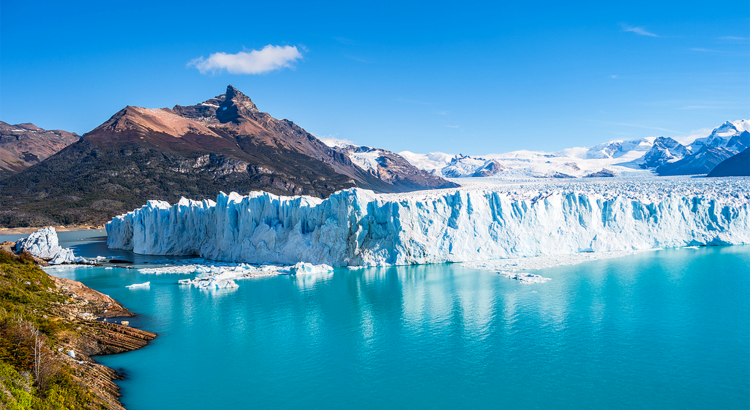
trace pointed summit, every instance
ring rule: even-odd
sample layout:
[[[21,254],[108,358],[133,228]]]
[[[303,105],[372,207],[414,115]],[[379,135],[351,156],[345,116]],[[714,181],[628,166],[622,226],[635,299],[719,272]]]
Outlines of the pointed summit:
[[[251,99],[240,91],[231,85],[228,85],[225,95],[225,101],[231,101],[238,105],[242,105],[251,110],[258,111],[257,106],[253,103]]]
[[[231,85],[228,85],[225,93],[205,101],[199,104],[190,106],[184,106],[176,105],[172,109],[177,115],[209,124],[224,123],[232,122],[237,124],[244,119],[253,119],[254,115],[260,113],[257,107],[250,98]]]
[[[226,93],[222,96],[217,97],[218,100],[223,100],[216,111],[216,118],[222,123],[231,122],[229,121],[238,122],[241,117],[248,117],[248,114],[258,112],[257,106],[252,101],[250,98],[235,88],[231,85],[228,85]]]

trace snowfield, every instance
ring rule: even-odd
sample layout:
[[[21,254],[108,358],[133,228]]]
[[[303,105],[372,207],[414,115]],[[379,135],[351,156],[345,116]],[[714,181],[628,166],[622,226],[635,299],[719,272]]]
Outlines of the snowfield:
[[[693,179],[689,178],[550,180],[521,184],[478,178],[471,182],[461,178],[462,188],[381,195],[359,189],[339,191],[325,200],[308,197],[282,197],[256,191],[247,196],[219,194],[216,202],[208,200],[200,202],[182,199],[175,206],[162,201],[150,201],[140,209],[114,218],[106,227],[108,247],[155,255],[196,255],[210,260],[259,264],[293,265],[302,262],[335,266],[370,266],[485,261],[580,254],[584,252],[621,254],[639,250],[705,245],[750,244],[750,178]]]

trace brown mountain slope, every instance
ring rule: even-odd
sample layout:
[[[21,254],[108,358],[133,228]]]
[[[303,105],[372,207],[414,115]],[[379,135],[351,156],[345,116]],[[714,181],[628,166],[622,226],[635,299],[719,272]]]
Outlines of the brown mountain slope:
[[[335,151],[290,121],[276,119],[259,111],[249,98],[230,86],[225,94],[195,106],[154,109],[127,107],[68,147],[39,164],[0,182],[0,226],[24,226],[51,223],[101,223],[116,215],[140,206],[150,199],[161,199],[174,203],[182,196],[197,199],[214,199],[218,192],[263,190],[277,194],[326,197],[337,190],[357,186],[382,192],[391,192],[452,186],[450,182],[434,177],[393,183],[394,179],[383,180],[355,165],[345,153]]]
[[[11,125],[0,121],[0,179],[19,172],[30,166],[38,163],[78,140],[78,134],[57,130],[45,130],[29,123]]]
[[[246,153],[252,150],[253,145],[260,144],[276,145],[317,159],[331,166],[338,173],[348,176],[357,182],[357,186],[384,192],[400,192],[413,190],[455,187],[455,184],[416,168],[404,160],[401,169],[403,171],[400,178],[381,178],[377,175],[359,167],[352,162],[346,153],[330,147],[317,138],[289,120],[277,120],[267,113],[259,111],[251,99],[230,85],[225,94],[192,106],[176,106],[171,110],[177,115],[203,123],[215,130],[224,129],[227,133],[243,137],[237,142]]]

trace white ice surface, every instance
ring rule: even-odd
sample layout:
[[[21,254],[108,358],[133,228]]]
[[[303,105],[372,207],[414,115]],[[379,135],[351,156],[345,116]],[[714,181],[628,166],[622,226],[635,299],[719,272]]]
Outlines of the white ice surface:
[[[216,203],[182,200],[175,206],[154,200],[138,210],[116,217],[107,225],[108,247],[155,255],[198,255],[209,260],[290,265],[302,262],[335,266],[366,266],[485,261],[528,257],[573,255],[583,252],[622,252],[657,248],[750,243],[750,178],[695,179],[685,178],[665,178],[627,181],[606,179],[569,182],[548,181],[526,184],[506,183],[476,177],[475,184],[453,189],[382,195],[359,189],[340,191],[323,200],[305,197],[280,197],[265,193],[219,195]]]

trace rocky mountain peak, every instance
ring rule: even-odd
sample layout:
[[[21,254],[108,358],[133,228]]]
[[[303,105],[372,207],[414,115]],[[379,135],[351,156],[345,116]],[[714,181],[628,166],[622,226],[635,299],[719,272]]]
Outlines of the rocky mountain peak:
[[[257,107],[250,98],[235,88],[231,85],[228,85],[223,100],[216,111],[216,116],[220,122],[224,123],[232,121],[236,122],[239,117],[243,117],[250,113],[258,112],[259,111]],[[221,100],[222,96],[218,96],[217,99]]]
[[[260,112],[257,107],[248,96],[244,94],[232,85],[228,85],[225,93],[195,105],[189,106],[185,106],[177,105],[173,107],[172,111],[180,116],[209,124],[226,123],[232,122],[237,123],[241,122],[241,117],[246,118],[253,118],[255,114]]]

